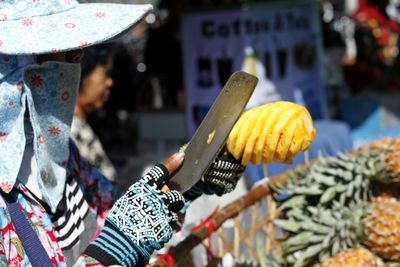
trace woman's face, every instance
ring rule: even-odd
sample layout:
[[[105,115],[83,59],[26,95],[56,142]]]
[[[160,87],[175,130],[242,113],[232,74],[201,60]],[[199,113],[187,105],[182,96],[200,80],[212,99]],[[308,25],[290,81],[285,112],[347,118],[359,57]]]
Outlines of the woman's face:
[[[108,99],[113,82],[112,78],[109,74],[111,67],[111,56],[109,62],[103,65],[97,65],[93,70],[93,71],[81,79],[80,90],[77,101],[77,104],[84,113],[88,113],[97,109],[101,108]],[[81,50],[74,50],[66,52],[46,54],[37,56],[37,62],[40,64],[46,61],[55,61],[73,63],[80,63],[84,56],[84,52]]]
[[[101,108],[108,99],[112,85],[113,85],[113,81],[109,74],[111,67],[111,62],[105,65],[98,65],[94,68],[92,72],[87,75],[81,81],[80,90],[77,102],[86,113],[90,112],[97,109]]]

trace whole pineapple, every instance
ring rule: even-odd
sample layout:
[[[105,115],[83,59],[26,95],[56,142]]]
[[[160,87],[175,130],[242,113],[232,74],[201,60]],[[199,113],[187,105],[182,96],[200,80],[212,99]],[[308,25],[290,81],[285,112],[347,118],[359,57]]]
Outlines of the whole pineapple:
[[[314,267],[382,267],[386,265],[381,260],[368,250],[364,248],[353,248],[341,252],[333,257],[330,258],[318,264],[314,265]]]
[[[381,195],[372,200],[368,208],[368,212],[363,224],[364,226],[364,232],[365,244],[372,252],[386,260],[400,261],[400,200],[387,195]]]
[[[372,181],[390,180],[390,175],[381,157],[381,151],[371,150],[360,153],[356,156],[351,154],[342,154],[336,157],[324,158],[308,167],[291,172],[285,185],[275,185],[274,190],[282,196],[290,197],[281,203],[279,208],[284,214],[284,218],[275,220],[275,224],[288,232],[288,238],[282,242],[283,257],[288,265],[297,267],[308,266],[324,260],[350,248],[360,246],[363,235],[363,219],[366,215],[366,207],[372,195]]]

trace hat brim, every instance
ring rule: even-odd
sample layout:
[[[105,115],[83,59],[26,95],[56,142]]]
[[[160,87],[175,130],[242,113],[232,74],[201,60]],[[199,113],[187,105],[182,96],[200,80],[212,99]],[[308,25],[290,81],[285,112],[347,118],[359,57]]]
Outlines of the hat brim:
[[[13,55],[54,53],[77,49],[107,41],[125,32],[134,26],[152,9],[152,5],[140,5],[89,3],[91,4],[80,4],[73,8],[63,12],[45,16],[39,16],[26,19],[3,21],[0,22],[0,53]]]

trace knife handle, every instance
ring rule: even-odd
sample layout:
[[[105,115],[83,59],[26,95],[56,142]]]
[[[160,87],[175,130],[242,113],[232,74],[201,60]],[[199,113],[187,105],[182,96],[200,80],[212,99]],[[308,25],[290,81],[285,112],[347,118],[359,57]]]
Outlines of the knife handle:
[[[170,175],[174,173],[182,164],[184,159],[184,154],[183,152],[180,152],[176,153],[171,156],[162,163],[168,171],[169,176]],[[170,189],[165,183],[161,189],[162,192],[166,192],[170,191]]]

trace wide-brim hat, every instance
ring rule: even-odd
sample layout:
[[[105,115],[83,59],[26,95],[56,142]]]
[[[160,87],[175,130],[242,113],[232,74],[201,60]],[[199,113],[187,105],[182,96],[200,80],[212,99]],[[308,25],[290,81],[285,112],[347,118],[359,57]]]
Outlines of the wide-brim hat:
[[[33,54],[54,53],[77,49],[101,43],[116,37],[130,29],[144,17],[153,7],[148,4],[142,5],[120,4],[98,3],[80,4],[74,0],[2,0],[0,3],[0,53],[13,55],[24,54]]]

